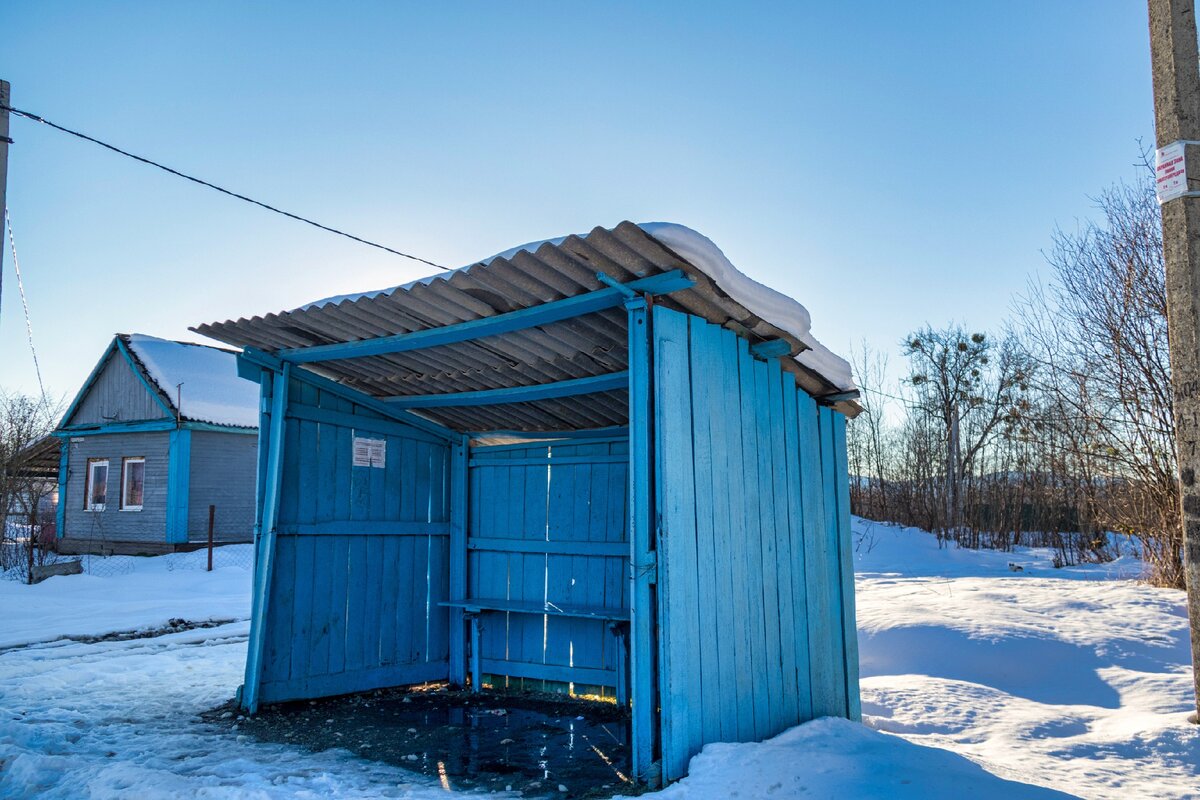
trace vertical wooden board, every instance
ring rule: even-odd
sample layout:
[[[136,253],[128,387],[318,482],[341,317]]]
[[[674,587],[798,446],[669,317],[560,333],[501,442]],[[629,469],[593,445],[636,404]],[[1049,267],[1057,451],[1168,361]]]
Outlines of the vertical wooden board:
[[[363,656],[364,646],[364,625],[366,598],[366,581],[367,577],[365,536],[360,535],[337,537],[345,540],[347,552],[346,569],[347,576],[345,610],[345,668],[347,672],[362,669],[365,665]]]
[[[449,610],[440,604],[449,599],[449,538],[444,536],[433,536],[429,540],[430,563],[429,570],[430,580],[426,619],[427,639],[427,660],[434,661],[447,659],[449,655],[449,641],[450,629]]]
[[[262,683],[287,680],[290,672],[290,657],[294,639],[293,628],[292,600],[295,594],[295,550],[293,537],[278,537],[277,542],[269,605],[270,613],[266,632],[262,673]]]
[[[450,499],[451,495],[450,486],[450,455],[451,451],[449,447],[439,445],[430,447],[431,481],[429,522],[445,522],[450,520]]]
[[[349,537],[341,536],[327,537],[332,540],[331,557],[328,567],[332,578],[330,588],[328,613],[330,625],[329,646],[329,674],[341,674],[346,669],[347,645],[347,617],[346,612],[349,571]]]
[[[313,537],[290,537],[280,537],[279,541],[288,540],[292,554],[291,571],[294,594],[291,605],[288,609],[292,626],[289,636],[291,642],[285,676],[294,680],[302,680],[310,674],[315,639],[312,629],[312,586],[314,565],[313,552]]]
[[[366,548],[366,599],[364,611],[363,630],[364,651],[363,656],[364,665],[370,667],[381,666],[383,657],[381,645],[382,627],[382,618],[381,611],[384,600],[383,573],[384,542],[393,536],[364,536]]]
[[[723,372],[724,361],[721,351],[721,330],[697,318],[693,323],[693,350],[700,344],[699,365],[703,371],[697,371],[693,361],[693,372],[711,384],[707,411],[709,420],[708,435],[712,458],[713,534],[714,568],[716,591],[710,596],[715,607],[716,625],[714,629],[725,633],[717,637],[717,647],[720,694],[721,741],[735,741],[739,740],[739,714],[738,701],[740,665],[736,629],[744,624],[744,620],[736,615],[733,600],[732,532],[729,481],[733,474],[729,459],[727,435],[726,378]],[[702,595],[701,602],[710,602]]]
[[[401,509],[402,480],[404,476],[403,453],[403,438],[395,436],[386,436],[385,441],[385,465],[382,470],[384,483],[382,519],[402,521]]]
[[[335,490],[334,495],[334,520],[353,520],[351,491],[353,473],[355,469],[352,465],[353,443],[353,432],[350,428],[339,426],[332,426],[334,431]]]
[[[571,465],[553,465],[554,448],[552,448],[549,484],[548,519],[548,540],[553,541],[562,541],[571,539],[571,529],[574,522],[573,496],[575,491],[574,472]],[[571,628],[570,621],[557,617],[550,617],[545,620],[546,629],[545,642],[545,663],[559,665],[569,665]],[[546,602],[560,604],[568,601],[572,559],[566,556],[551,554],[546,557]]]
[[[412,566],[416,557],[415,536],[399,536],[398,580],[396,590],[398,596],[395,614],[393,618],[396,631],[396,647],[398,663],[411,663],[415,649],[413,617],[411,611],[411,605],[413,593],[412,580]]]
[[[317,520],[317,497],[321,490],[319,483],[319,425],[314,421],[299,421],[298,426],[298,447],[299,451],[297,475],[298,487],[294,520],[299,523],[308,523]]]
[[[396,618],[398,612],[400,584],[399,540],[404,537],[392,536],[374,537],[380,542],[381,550],[380,599],[378,611],[379,637],[379,648],[381,655],[381,664],[394,664],[400,661],[397,654],[397,641]]]
[[[699,635],[712,646],[702,649],[700,665],[700,707],[703,741],[726,741],[731,731],[724,717],[728,705],[725,693],[734,691],[734,686],[725,687],[722,683],[721,652],[731,646],[721,629],[722,622],[718,615],[718,605],[726,600],[720,595],[715,524],[715,499],[723,468],[715,463],[710,420],[715,401],[712,389],[715,383],[708,379],[711,368],[707,360],[710,350],[703,346],[703,320],[691,319],[690,323],[694,334],[690,355],[689,373],[698,377],[691,382],[690,402],[693,428],[694,514],[697,545],[697,573],[696,578],[699,601],[696,616]]]
[[[766,574],[773,569],[778,612],[773,629],[778,639],[780,703],[776,722],[781,729],[806,721],[811,713],[808,680],[807,632],[802,591],[799,611],[794,597],[797,577],[803,590],[804,561],[800,538],[792,533],[801,530],[799,506],[800,490],[797,455],[796,398],[793,377],[773,361],[765,371],[769,406],[773,409],[770,427],[761,432],[768,438],[773,485],[772,508],[766,512],[771,520],[775,544],[774,562],[764,563]],[[798,661],[797,650],[803,650],[804,656]],[[803,664],[803,677],[798,672],[798,664]]]
[[[791,628],[780,627],[786,648],[789,631],[793,636],[793,652],[795,658],[797,711],[798,721],[806,721],[813,717],[811,660],[809,646],[809,609],[807,599],[807,553],[805,549],[805,513],[803,508],[801,462],[801,446],[798,399],[801,395],[789,373],[781,373],[780,378],[784,404],[784,435],[787,484],[788,545],[791,551],[789,575],[780,574],[782,592],[784,578],[790,578],[793,624]]]
[[[399,441],[399,449],[400,453],[398,494],[399,502],[398,519],[402,521],[411,521],[425,518],[420,514],[421,500],[418,494],[416,467],[415,463],[418,457],[417,440],[402,437]]]
[[[318,536],[305,538],[312,555],[312,565],[310,569],[310,655],[309,676],[328,674],[331,648],[330,639],[333,627],[332,610],[333,565],[332,560],[333,537]]]
[[[426,661],[428,650],[426,619],[426,604],[428,592],[429,536],[404,537],[413,540],[413,555],[409,571],[409,588],[407,608],[401,609],[409,615],[411,635],[410,662],[421,662]]]
[[[710,485],[697,488],[693,465],[693,421],[692,370],[689,363],[689,318],[692,322],[691,347],[711,351],[711,337],[705,337],[693,318],[655,309],[655,372],[657,505],[660,519],[659,557],[659,627],[660,687],[662,708],[661,735],[664,780],[673,780],[684,775],[689,758],[704,742],[704,717],[695,701],[711,692],[696,669],[702,658],[699,606],[715,597],[700,590],[697,580],[700,561],[697,545],[697,497],[711,491]],[[694,412],[698,417],[709,410],[697,407]],[[726,637],[717,634],[717,642]]]
[[[777,654],[768,650],[763,543],[765,532],[769,535],[771,520],[763,514],[763,510],[770,507],[772,492],[771,477],[767,468],[769,460],[759,450],[759,426],[769,426],[770,414],[769,406],[760,412],[758,398],[758,374],[765,365],[750,356],[748,342],[738,337],[737,342],[743,473],[741,478],[745,484],[744,533],[745,570],[742,574],[740,589],[746,594],[748,631],[750,640],[750,656],[747,665],[750,669],[753,682],[751,701],[754,711],[754,739],[764,739],[772,733],[774,715],[779,703],[778,692],[772,693],[771,678],[778,673]],[[778,615],[777,608],[769,619],[774,623]]]
[[[733,332],[718,328],[720,365],[719,376],[723,409],[720,420],[718,445],[725,458],[726,469],[724,480],[729,501],[729,510],[727,536],[719,540],[726,548],[726,584],[734,618],[727,629],[733,633],[735,701],[736,741],[748,741],[754,739],[754,674],[750,632],[751,624],[744,585],[747,580],[747,546],[750,536],[746,528],[745,506],[747,502],[741,441],[739,376],[737,366],[738,338]],[[729,491],[729,482],[734,482],[737,490]]]
[[[321,422],[317,430],[318,474],[316,521],[331,521],[336,519],[337,453],[337,426]]]
[[[821,439],[822,473],[822,489],[824,496],[827,573],[829,577],[830,605],[830,615],[828,626],[831,642],[834,678],[833,689],[833,714],[845,717],[847,708],[845,663],[844,658],[845,646],[844,637],[840,555],[838,546],[839,526],[837,498],[836,460],[834,439],[833,410],[822,406],[819,410],[818,424]]]
[[[548,538],[548,517],[549,465],[528,466],[524,470],[524,492],[522,498],[521,531],[525,539],[544,541]],[[514,615],[510,656],[529,663],[545,663],[545,617],[537,615]],[[546,598],[546,579],[547,563],[546,556],[541,554],[526,554],[521,558],[520,579],[513,592],[525,602],[545,603]],[[546,445],[526,451],[525,455],[545,458],[549,451]]]
[[[299,465],[300,453],[304,445],[300,438],[300,423],[294,419],[287,419],[284,428],[283,465],[279,490],[279,502],[278,523],[283,524],[293,523],[297,521],[300,484]]]
[[[838,412],[831,412],[837,508],[838,542],[843,620],[844,669],[847,700],[847,716],[853,720],[861,720],[858,643],[855,602],[854,545],[850,521],[849,483],[846,432],[846,418]]]
[[[750,532],[748,586],[750,590],[756,654],[755,692],[756,706],[756,738],[763,739],[782,731],[785,714],[778,626],[780,611],[778,602],[774,502],[777,476],[773,468],[771,443],[772,423],[782,416],[782,404],[773,401],[769,391],[770,366],[753,358],[746,351],[739,358],[746,371],[743,381],[743,414],[751,423],[743,428],[744,452],[754,454],[754,469],[746,463],[746,477],[755,479],[757,503],[747,504],[747,513],[755,518],[747,524]]]
[[[807,599],[808,640],[810,661],[810,677],[814,717],[839,715],[835,682],[833,642],[830,627],[832,613],[828,537],[822,484],[821,448],[817,405],[808,395],[797,390],[798,406],[799,450],[805,567],[805,587]]]
[[[515,466],[504,470],[506,479],[506,490],[491,500],[497,504],[500,522],[499,537],[507,539],[520,539],[526,537],[524,500],[527,490],[529,467]],[[527,615],[509,615],[505,627],[505,646],[507,658],[516,661],[524,660],[525,629],[534,621]],[[508,566],[508,583],[506,587],[507,597],[518,602],[525,601],[524,592],[525,569],[527,560],[521,553],[509,553],[506,558]],[[526,458],[530,451],[521,450],[511,453],[517,458]]]
[[[411,512],[411,519],[420,521],[429,519],[431,511],[430,506],[432,494],[433,473],[431,459],[432,447],[428,442],[415,442],[412,464],[405,464],[411,474],[411,481],[414,488],[415,506]]]

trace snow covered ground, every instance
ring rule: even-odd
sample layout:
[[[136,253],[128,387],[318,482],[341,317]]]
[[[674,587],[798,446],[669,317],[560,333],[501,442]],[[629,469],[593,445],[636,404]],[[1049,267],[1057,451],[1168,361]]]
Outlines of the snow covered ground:
[[[1047,552],[1004,554],[939,549],[927,533],[855,521],[856,530],[875,542],[860,558],[858,591],[865,726],[828,718],[797,727],[766,743],[711,745],[692,762],[690,777],[653,796],[671,800],[722,798],[1055,798],[1200,798],[1200,732],[1183,721],[1191,702],[1183,595],[1136,584],[1137,562],[1053,570]],[[248,624],[249,570],[232,565],[207,574],[177,556],[131,560],[123,575],[55,577],[36,587],[0,583],[0,797],[272,798],[363,797],[431,798],[446,795],[439,782],[335,749],[317,754],[285,745],[261,743],[202,721],[199,715],[227,700],[241,680]],[[192,621],[237,620],[207,628],[162,634],[160,629],[175,617]],[[161,634],[142,638],[80,641],[80,637],[132,630]]]

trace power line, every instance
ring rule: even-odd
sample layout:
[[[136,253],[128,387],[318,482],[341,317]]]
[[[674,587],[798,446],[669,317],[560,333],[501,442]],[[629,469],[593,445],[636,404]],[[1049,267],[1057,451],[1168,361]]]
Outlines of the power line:
[[[33,333],[30,314],[18,261],[14,232],[9,211],[5,207],[4,212],[13,259],[14,270],[16,275],[18,288],[24,310],[28,341],[32,356],[43,402],[47,401],[47,397],[40,369],[40,365],[34,345]]]
[[[360,237],[270,205],[196,177],[187,174],[148,158],[140,156],[88,135],[53,122],[38,115],[1,104],[0,108],[18,116],[43,124],[70,135],[98,145],[116,153],[157,168],[168,173],[267,210],[366,245],[449,272],[449,268],[431,261]]]

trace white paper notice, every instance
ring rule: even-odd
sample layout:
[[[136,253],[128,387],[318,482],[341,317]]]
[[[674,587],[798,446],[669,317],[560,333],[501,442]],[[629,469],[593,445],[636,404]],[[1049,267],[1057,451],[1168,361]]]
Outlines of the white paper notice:
[[[1156,173],[1156,193],[1157,201],[1161,204],[1186,194],[1188,190],[1185,156],[1185,143],[1181,141],[1176,141],[1156,151],[1155,169]]]
[[[384,468],[386,463],[386,440],[356,437],[353,440],[353,466]]]

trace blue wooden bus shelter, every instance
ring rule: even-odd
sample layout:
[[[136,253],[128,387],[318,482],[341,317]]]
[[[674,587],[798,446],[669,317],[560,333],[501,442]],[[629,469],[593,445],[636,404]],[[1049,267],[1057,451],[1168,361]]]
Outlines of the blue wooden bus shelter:
[[[671,781],[685,775],[689,758],[708,742],[761,740],[815,716],[859,717],[845,434],[845,417],[856,412],[855,393],[804,354],[813,342],[779,325],[723,271],[703,262],[711,253],[657,227],[624,224],[525,248],[396,289],[318,302],[292,311],[196,327],[195,331],[242,348],[239,369],[262,385],[253,617],[241,705],[252,713],[262,704],[440,681],[475,689],[530,678],[608,694],[631,709],[633,772],[642,779]]]

